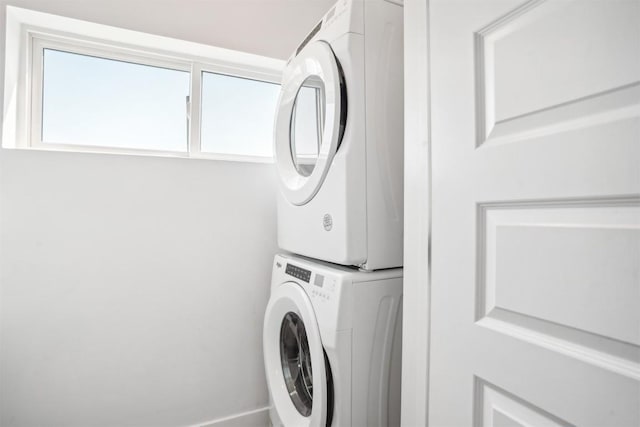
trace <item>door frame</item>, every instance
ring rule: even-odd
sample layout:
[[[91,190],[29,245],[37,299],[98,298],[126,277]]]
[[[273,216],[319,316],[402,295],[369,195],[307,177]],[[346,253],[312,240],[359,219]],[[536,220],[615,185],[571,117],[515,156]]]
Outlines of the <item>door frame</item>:
[[[405,113],[404,182],[404,267],[402,387],[401,422],[403,426],[428,426],[429,361],[431,240],[431,162],[429,40],[428,24],[429,20],[429,0],[404,0],[404,109]]]

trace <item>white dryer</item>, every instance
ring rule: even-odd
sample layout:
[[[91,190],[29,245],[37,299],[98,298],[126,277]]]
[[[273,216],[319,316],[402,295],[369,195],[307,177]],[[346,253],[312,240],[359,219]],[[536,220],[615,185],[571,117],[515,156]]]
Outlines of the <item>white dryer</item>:
[[[271,295],[265,314],[263,337],[265,368],[272,406],[270,412],[272,424],[276,426],[294,427],[311,426],[387,426],[400,424],[401,331],[402,313],[402,269],[365,272],[297,257],[277,255],[274,260]]]
[[[274,149],[279,177],[278,224],[278,242],[282,249],[314,258],[345,265],[356,265],[368,270],[402,266],[403,224],[403,9],[398,3],[385,0],[339,0],[322,19],[299,46],[289,60],[284,71],[274,133]]]

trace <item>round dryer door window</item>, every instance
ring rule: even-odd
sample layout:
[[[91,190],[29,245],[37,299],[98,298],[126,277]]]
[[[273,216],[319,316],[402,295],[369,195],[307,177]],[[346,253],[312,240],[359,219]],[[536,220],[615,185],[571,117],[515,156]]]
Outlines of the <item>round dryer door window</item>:
[[[323,81],[316,76],[310,76],[304,81],[297,94],[295,101],[292,115],[289,138],[291,155],[295,168],[300,175],[307,177],[311,175],[317,162],[321,147],[324,123],[325,109],[325,93]]]
[[[313,198],[323,183],[342,138],[346,124],[346,87],[340,66],[329,44],[323,41],[315,41],[306,46],[299,54],[290,61],[283,73],[283,78],[275,124],[274,152],[279,173],[281,188],[285,196],[292,204],[303,205]]]

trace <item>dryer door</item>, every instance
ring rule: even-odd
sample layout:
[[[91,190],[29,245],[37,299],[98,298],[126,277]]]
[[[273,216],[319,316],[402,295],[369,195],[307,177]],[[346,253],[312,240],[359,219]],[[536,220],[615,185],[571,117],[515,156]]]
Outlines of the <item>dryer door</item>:
[[[276,287],[266,308],[263,336],[264,357],[267,380],[274,406],[284,426],[294,426],[325,427],[327,422],[327,378],[323,348],[316,319],[311,302],[303,289],[292,281]]]
[[[294,205],[303,205],[312,199],[322,185],[343,135],[346,121],[346,90],[340,66],[329,44],[323,41],[316,41],[306,46],[287,66],[284,71],[274,132],[274,151],[280,178],[281,189],[287,199]]]

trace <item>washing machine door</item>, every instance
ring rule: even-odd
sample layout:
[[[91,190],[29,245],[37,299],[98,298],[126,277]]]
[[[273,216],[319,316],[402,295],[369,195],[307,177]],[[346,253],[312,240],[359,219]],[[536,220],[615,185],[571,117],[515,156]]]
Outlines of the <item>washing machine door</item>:
[[[303,289],[295,283],[289,282],[278,286],[273,293],[266,309],[263,336],[264,355],[267,380],[275,409],[284,426],[301,426],[325,427],[327,422],[328,396],[324,354],[318,326],[311,302]]]
[[[340,65],[329,44],[323,41],[315,41],[304,47],[300,53],[289,62],[284,72],[274,130],[274,152],[279,173],[281,190],[290,203],[302,206],[313,198],[323,183],[342,137],[346,123],[346,90]]]

